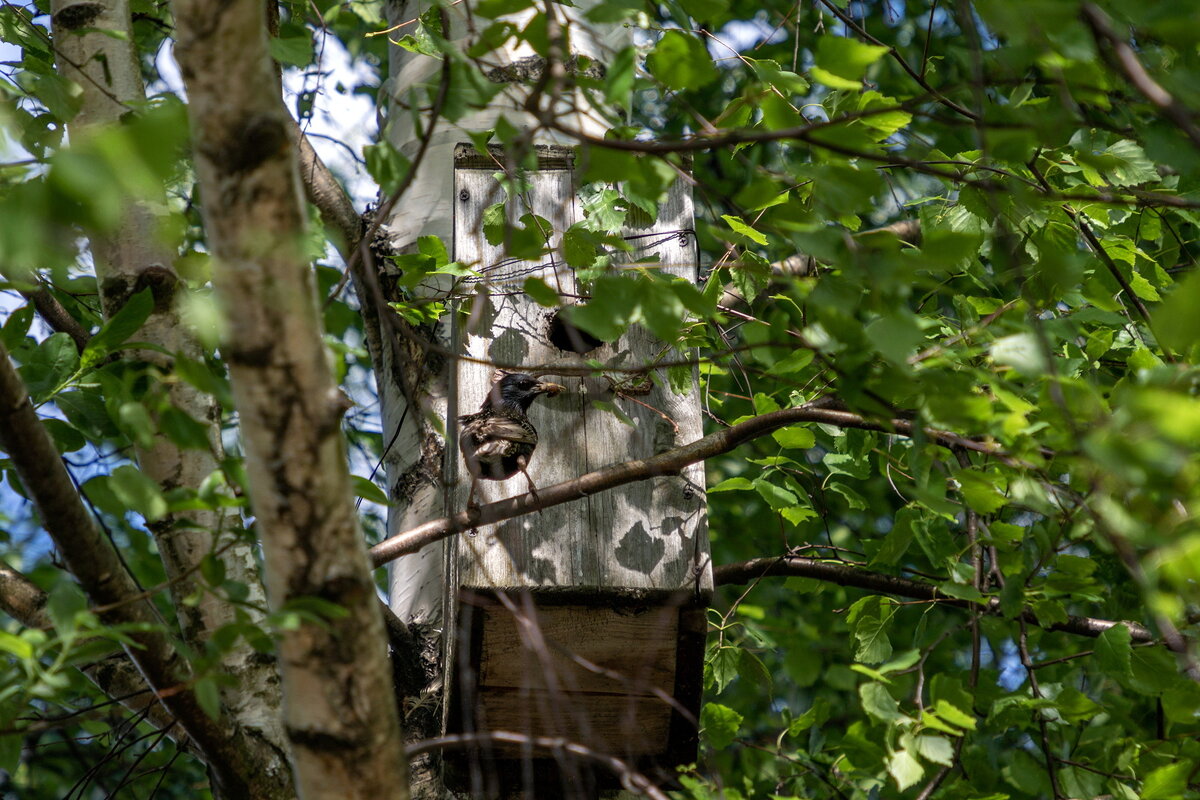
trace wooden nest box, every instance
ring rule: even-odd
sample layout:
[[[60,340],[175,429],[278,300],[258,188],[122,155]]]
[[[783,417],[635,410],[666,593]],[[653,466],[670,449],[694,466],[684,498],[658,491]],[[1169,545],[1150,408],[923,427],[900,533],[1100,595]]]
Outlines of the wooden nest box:
[[[660,476],[447,539],[450,634],[446,638],[446,732],[474,734],[512,733],[517,736],[477,737],[481,745],[447,761],[448,784],[475,794],[500,795],[506,787],[479,784],[489,780],[526,790],[532,781],[545,787],[537,796],[572,796],[563,789],[614,786],[618,780],[592,756],[611,756],[645,773],[661,775],[695,759],[707,606],[713,585],[707,533],[703,465],[698,463],[680,475]],[[485,156],[464,144],[455,153],[454,258],[484,276],[467,280],[452,327],[453,347],[466,356],[451,367],[450,401],[459,414],[478,410],[492,382],[492,363],[524,365],[567,388],[559,396],[539,398],[528,413],[541,438],[528,472],[542,488],[618,462],[645,457],[698,439],[702,434],[694,368],[687,393],[672,393],[662,369],[650,380],[624,371],[580,378],[585,360],[628,367],[685,358],[636,325],[615,343],[600,345],[565,334],[555,309],[537,305],[521,290],[528,278],[540,278],[568,304],[587,294],[556,252],[563,231],[581,218],[571,149],[539,146],[537,171],[525,175],[529,189],[506,203],[511,222],[530,212],[551,222],[553,254],[539,263],[511,259],[484,237],[483,214],[506,197],[495,178],[504,156]],[[636,249],[622,259],[696,281],[697,256],[689,185],[678,179],[652,225],[625,232]],[[521,474],[505,482],[481,481],[476,492],[481,505],[527,491]],[[447,459],[454,509],[463,509],[470,481],[456,449]],[[574,749],[546,749],[546,738],[576,743]],[[452,415],[446,436],[448,454],[459,433]]]

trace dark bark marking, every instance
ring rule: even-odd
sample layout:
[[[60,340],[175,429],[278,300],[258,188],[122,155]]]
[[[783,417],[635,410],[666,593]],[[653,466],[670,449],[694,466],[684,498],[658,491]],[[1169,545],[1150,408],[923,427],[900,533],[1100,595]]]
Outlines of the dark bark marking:
[[[363,736],[341,736],[321,730],[313,730],[300,728],[293,726],[287,726],[286,731],[288,738],[294,746],[320,753],[358,751],[364,746],[365,742]]]
[[[401,474],[392,489],[392,499],[411,503],[418,489],[424,485],[436,487],[439,481],[444,453],[444,444],[441,439],[435,436],[427,436],[422,444],[422,451],[419,460]]]
[[[541,79],[547,65],[547,60],[539,54],[519,59],[511,64],[493,68],[486,73],[486,78],[495,83],[535,83]],[[599,80],[606,76],[606,68],[604,64],[586,56],[572,55],[562,63],[567,75],[584,77]]]
[[[254,169],[270,159],[284,152],[289,139],[287,127],[277,113],[251,113],[232,125],[229,135],[219,147],[219,152],[213,158],[216,167],[226,174],[244,173]]]
[[[103,14],[105,7],[103,3],[86,1],[72,4],[64,7],[54,14],[53,19],[54,24],[66,30],[72,31],[87,26]]]

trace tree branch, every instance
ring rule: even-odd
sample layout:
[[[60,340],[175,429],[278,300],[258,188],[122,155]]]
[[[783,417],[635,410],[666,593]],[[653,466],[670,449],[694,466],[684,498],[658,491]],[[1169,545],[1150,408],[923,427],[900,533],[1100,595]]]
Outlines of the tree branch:
[[[201,709],[192,690],[185,687],[192,675],[162,631],[154,608],[147,599],[129,600],[141,592],[110,541],[103,536],[80,498],[47,431],[39,419],[6,350],[0,342],[0,444],[10,458],[41,519],[67,565],[93,603],[107,608],[98,615],[104,623],[130,626],[128,652],[171,715],[179,721],[201,751],[223,793],[230,798],[251,797],[236,770],[239,748],[220,722],[212,719]],[[32,597],[26,585],[18,594],[27,611]],[[13,578],[8,576],[7,585],[13,586]]]
[[[22,295],[33,304],[40,317],[55,331],[65,333],[73,340],[78,351],[82,353],[90,339],[90,335],[82,326],[49,291],[44,285],[31,292],[21,291]]]
[[[940,605],[966,609],[979,609],[990,615],[1001,616],[1000,601],[994,597],[984,605],[946,596],[934,585],[866,570],[856,566],[797,556],[787,556],[779,558],[764,558],[714,567],[714,584],[719,585],[742,585],[763,577],[781,576],[810,578],[878,593],[926,601],[935,601]],[[1053,631],[1060,631],[1093,638],[1118,625],[1126,625],[1134,642],[1151,643],[1157,641],[1149,630],[1137,623],[1076,616],[1071,616],[1063,623],[1041,624],[1032,610],[1025,608],[1020,618],[1028,623]]]
[[[125,708],[136,714],[143,714],[146,720],[160,730],[166,731],[177,725],[177,720],[158,702],[151,689],[128,656],[114,644],[114,652],[97,661],[79,667],[80,671],[94,683],[98,689],[110,698],[117,698]],[[26,627],[44,630],[52,628],[52,622],[44,610],[48,595],[23,575],[0,560],[0,609]],[[185,731],[176,728],[174,738],[179,746],[185,747],[191,744]]]
[[[1200,128],[1195,121],[1195,113],[1175,98],[1151,77],[1128,42],[1116,33],[1108,16],[1098,7],[1091,3],[1084,3],[1080,11],[1084,21],[1090,28],[1098,49],[1105,61],[1119,69],[1136,89],[1170,121],[1188,136],[1196,146],[1200,148]],[[1112,49],[1106,48],[1103,44],[1108,44]]]
[[[47,599],[46,594],[29,579],[0,560],[0,609],[28,628],[50,628],[50,621],[44,612]]]
[[[716,432],[691,443],[645,459],[637,459],[605,467],[571,480],[538,490],[538,500],[526,494],[484,505],[479,508],[431,521],[395,535],[373,547],[370,552],[373,566],[377,567],[456,533],[574,500],[632,482],[660,476],[678,474],[684,467],[730,451],[744,443],[788,425],[808,422],[911,436],[916,428],[909,420],[893,419],[884,422],[874,421],[852,412],[831,408],[833,398],[824,398],[805,405],[761,415]],[[943,447],[967,449],[1005,458],[1005,452],[996,445],[933,429],[924,429],[924,435]]]
[[[339,182],[316,152],[306,135],[293,120],[294,131],[298,144],[298,154],[301,176],[307,198],[316,206],[325,225],[335,237],[335,246],[347,261],[356,250],[363,234],[362,221],[349,196]]]
[[[409,758],[435,751],[447,749],[472,749],[488,743],[502,743],[523,745],[553,754],[562,753],[605,766],[621,779],[622,786],[626,791],[646,796],[655,800],[669,800],[667,795],[648,778],[635,770],[627,763],[611,755],[594,750],[583,744],[560,737],[530,736],[522,733],[506,731],[489,731],[487,732],[454,734],[409,743],[406,751]]]
[[[919,220],[901,220],[882,227],[851,234],[850,241],[857,243],[878,235],[893,235],[901,241],[910,244],[919,244],[921,237],[921,229]],[[770,264],[772,276],[807,277],[815,275],[822,266],[812,255],[796,254]],[[717,305],[730,307],[745,301],[740,292],[731,284],[727,284]]]

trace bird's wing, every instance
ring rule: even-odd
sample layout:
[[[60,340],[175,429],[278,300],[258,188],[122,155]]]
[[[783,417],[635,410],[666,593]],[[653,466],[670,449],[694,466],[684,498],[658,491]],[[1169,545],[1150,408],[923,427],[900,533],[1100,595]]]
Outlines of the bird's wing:
[[[472,432],[478,441],[501,440],[518,444],[536,445],[538,440],[536,432],[532,428],[517,421],[503,416],[493,416],[474,423]]]

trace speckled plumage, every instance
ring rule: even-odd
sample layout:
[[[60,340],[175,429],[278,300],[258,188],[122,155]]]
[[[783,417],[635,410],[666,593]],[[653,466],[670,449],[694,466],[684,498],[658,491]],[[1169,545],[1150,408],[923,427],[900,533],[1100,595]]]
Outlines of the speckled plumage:
[[[472,507],[477,480],[505,480],[520,472],[525,476],[531,493],[536,497],[536,489],[526,469],[538,443],[538,433],[526,414],[534,399],[541,394],[555,395],[563,389],[561,385],[540,381],[524,373],[505,373],[493,385],[479,411],[458,417],[461,427],[459,444],[467,469],[473,478],[468,497],[468,507]]]

